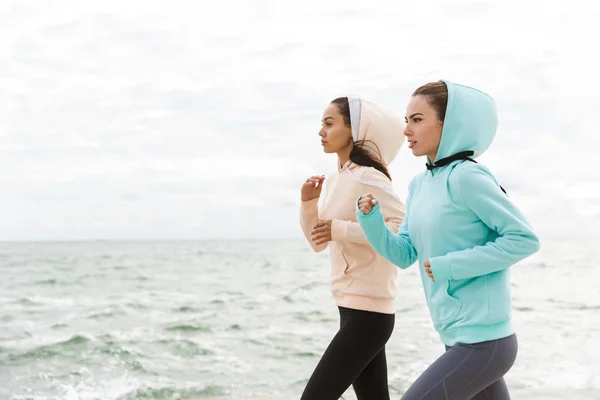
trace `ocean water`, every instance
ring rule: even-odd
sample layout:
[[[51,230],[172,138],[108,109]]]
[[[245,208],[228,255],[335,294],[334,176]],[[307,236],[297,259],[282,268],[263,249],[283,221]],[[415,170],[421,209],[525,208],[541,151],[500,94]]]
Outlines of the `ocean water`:
[[[328,290],[328,253],[314,254],[303,241],[229,241],[187,242],[116,242],[0,243],[0,399],[95,399],[108,400],[196,398],[218,396],[292,396],[299,393],[338,326],[337,311]],[[547,240],[539,253],[512,268],[513,317],[520,341],[519,357],[506,378],[512,388],[600,389],[600,271],[595,265],[600,253],[596,242]],[[395,331],[387,347],[391,392],[400,394],[443,349],[429,319],[416,269],[400,271]]]

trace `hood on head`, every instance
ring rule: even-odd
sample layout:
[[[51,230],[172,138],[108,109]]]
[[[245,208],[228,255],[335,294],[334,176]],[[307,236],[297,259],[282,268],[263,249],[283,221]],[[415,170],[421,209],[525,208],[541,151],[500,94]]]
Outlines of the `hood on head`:
[[[495,102],[490,96],[476,89],[447,81],[441,80],[448,88],[448,102],[443,126],[441,139],[436,158],[434,162],[464,151],[475,151],[473,158],[480,156],[489,148],[496,134],[498,120]]]
[[[405,139],[404,134],[405,125],[404,121],[390,110],[370,101],[356,97],[348,97],[350,111],[352,134],[355,143],[362,140],[372,142],[377,146],[383,163],[387,166],[395,159]],[[367,143],[365,147],[370,148]]]

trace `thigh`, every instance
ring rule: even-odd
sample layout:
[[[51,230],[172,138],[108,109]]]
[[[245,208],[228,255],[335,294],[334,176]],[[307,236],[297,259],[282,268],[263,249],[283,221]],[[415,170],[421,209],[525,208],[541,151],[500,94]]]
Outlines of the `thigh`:
[[[449,349],[446,353],[439,358],[415,381],[402,398],[404,400],[455,400],[470,399],[499,380],[510,368],[514,362],[517,353],[516,336],[502,339],[474,344],[458,344]],[[496,400],[494,397],[488,400]]]
[[[343,323],[341,328],[335,336],[326,350],[310,378],[302,396],[301,400],[337,400],[347,389],[378,354],[385,345],[393,329],[389,329],[389,319],[395,316],[390,315],[371,313],[355,310],[341,309]],[[379,316],[383,316],[386,323],[382,323]],[[385,326],[390,333],[386,332]]]
[[[383,348],[371,361],[355,380],[353,383],[353,387],[358,400],[390,400],[388,381],[388,375],[385,348]]]

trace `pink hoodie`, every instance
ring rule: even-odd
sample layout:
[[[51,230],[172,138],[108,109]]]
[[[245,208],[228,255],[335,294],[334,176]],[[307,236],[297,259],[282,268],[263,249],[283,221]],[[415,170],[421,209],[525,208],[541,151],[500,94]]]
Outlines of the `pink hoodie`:
[[[368,243],[360,226],[356,221],[355,207],[358,197],[363,194],[369,192],[379,199],[387,225],[393,232],[397,232],[405,213],[405,206],[396,195],[388,178],[375,168],[360,166],[349,161],[325,180],[320,198],[301,202],[300,221],[303,232],[314,251],[319,252],[330,246],[331,274],[331,290],[338,306],[355,309],[391,314],[395,312],[394,300],[397,292],[397,268],[374,251]],[[396,156],[404,140],[404,122],[392,113],[378,105],[363,99],[349,98],[353,140],[368,140],[376,144],[386,165],[390,164]],[[332,220],[332,242],[317,246],[312,242],[310,233],[318,220]]]

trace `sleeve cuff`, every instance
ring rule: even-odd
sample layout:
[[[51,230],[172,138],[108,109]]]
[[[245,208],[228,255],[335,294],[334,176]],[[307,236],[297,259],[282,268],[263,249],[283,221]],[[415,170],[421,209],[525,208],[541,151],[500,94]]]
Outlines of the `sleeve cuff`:
[[[451,267],[450,260],[446,257],[434,257],[429,259],[430,264],[432,273],[436,282],[440,281],[444,281],[453,280],[453,275]]]
[[[337,241],[346,239],[348,235],[347,236],[347,231],[350,221],[344,221],[337,219],[333,219],[331,226],[331,237],[333,241]]]
[[[358,203],[361,197],[359,197],[355,204],[356,215],[359,222],[366,223],[371,223],[378,220],[383,218],[380,207],[380,202],[378,201],[376,205],[372,209],[369,214],[364,214],[359,208]]]

